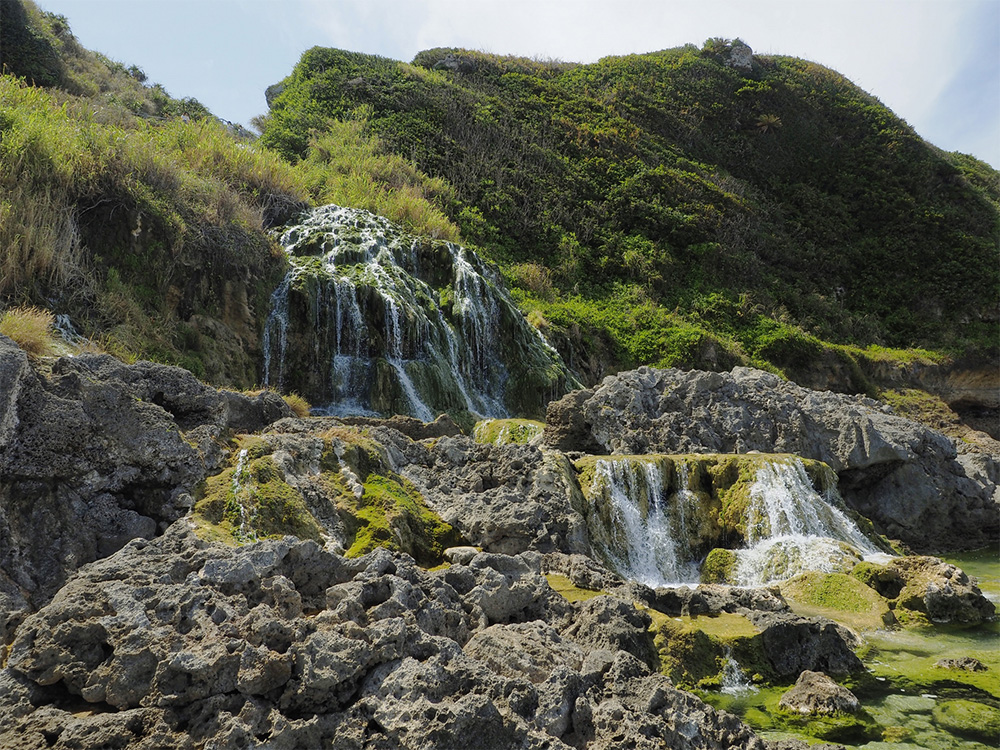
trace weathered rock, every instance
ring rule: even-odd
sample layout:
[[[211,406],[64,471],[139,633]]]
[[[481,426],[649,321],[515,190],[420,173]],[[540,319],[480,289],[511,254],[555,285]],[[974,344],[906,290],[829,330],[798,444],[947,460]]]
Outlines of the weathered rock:
[[[750,451],[792,453],[827,463],[837,472],[842,496],[853,508],[876,523],[882,534],[902,540],[917,550],[977,547],[1000,541],[1000,495],[995,480],[998,457],[981,457],[974,473],[959,460],[954,442],[942,434],[890,413],[889,408],[865,398],[807,390],[765,372],[737,367],[730,374],[642,368],[607,378],[596,390],[575,392],[549,405],[545,441],[554,448],[601,453],[744,453]]]
[[[852,649],[859,645],[856,637],[845,628],[828,619],[805,617],[786,612],[766,612],[748,611],[743,613],[761,632],[761,642],[766,656],[778,678],[796,677],[807,670],[839,675],[848,675],[864,671],[863,665]]]
[[[935,666],[948,669],[974,672],[987,671],[988,667],[979,660],[972,657],[961,657],[959,658],[949,658],[940,660],[935,662]]]
[[[579,507],[574,507],[574,492],[578,494],[571,465],[561,454],[546,454],[533,446],[513,445],[484,445],[462,436],[441,438],[431,447],[415,443],[394,445],[406,454],[398,458],[398,471],[415,485],[431,506],[468,541],[486,551],[515,554],[531,549],[544,553],[554,551],[587,554],[590,550],[585,521]]]
[[[688,750],[736,747],[763,750],[764,744],[734,716],[718,713],[694,697],[676,690],[632,655],[614,648],[630,641],[614,633],[637,634],[633,605],[608,601],[580,612],[546,586],[537,553],[514,558],[482,552],[470,564],[433,572],[422,570],[408,556],[381,550],[351,561],[324,551],[315,543],[288,538],[235,548],[210,545],[195,538],[182,520],[154,541],[134,540],[117,553],[83,568],[54,599],[20,626],[0,679],[0,746],[89,750],[111,746],[135,748],[266,746],[270,747],[407,748],[560,748],[670,747]],[[571,621],[592,622],[583,639],[569,638]]]
[[[219,438],[230,428],[258,428],[273,418],[291,413],[277,394],[244,396],[207,387],[183,369],[142,362],[129,366],[107,355],[86,355],[54,361],[49,376],[34,372],[22,352],[7,338],[0,342],[0,577],[0,642],[6,642],[23,613],[46,602],[77,567],[112,553],[133,538],[150,538],[189,510],[196,486],[220,459]]]
[[[779,707],[787,711],[809,715],[829,715],[839,713],[856,713],[860,708],[860,703],[855,695],[823,673],[805,670],[801,673],[793,688],[783,694],[779,702]]]
[[[885,597],[894,601],[897,609],[918,613],[937,623],[977,624],[995,617],[995,607],[961,569],[934,557],[924,556],[896,557],[881,565],[865,563],[853,574]]]

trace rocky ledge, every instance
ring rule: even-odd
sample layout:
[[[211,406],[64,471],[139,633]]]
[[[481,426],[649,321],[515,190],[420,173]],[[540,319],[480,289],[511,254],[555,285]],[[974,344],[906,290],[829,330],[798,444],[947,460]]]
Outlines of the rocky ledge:
[[[766,679],[789,685],[806,669],[838,675],[860,672],[853,633],[827,619],[794,613],[777,589],[705,585],[694,588],[650,588],[622,578],[592,547],[579,473],[588,462],[572,451],[796,451],[826,460],[854,490],[857,508],[897,481],[916,476],[917,500],[891,496],[874,517],[888,530],[903,506],[918,509],[943,539],[956,539],[977,519],[979,536],[994,539],[995,457],[968,458],[944,437],[882,411],[873,403],[805,391],[747,370],[723,375],[646,370],[611,378],[596,392],[578,392],[551,406],[546,445],[479,444],[448,421],[295,419],[278,395],[218,392],[180,369],[90,355],[33,365],[13,343],[0,337],[0,748],[291,747],[426,748],[469,747],[472,736],[481,748],[763,748],[767,746],[737,719],[672,686],[668,673],[687,683],[716,679],[729,649],[758,659],[753,668]],[[857,567],[856,577],[878,597],[933,621],[974,622],[993,616],[992,607],[963,573],[930,557]],[[692,640],[689,629],[701,614],[733,627],[736,636]],[[929,511],[921,493],[948,489],[945,516]]]
[[[628,454],[663,453],[790,453],[826,463],[837,473],[841,492],[846,502],[889,538],[901,540],[915,550],[940,553],[947,550],[980,548],[1000,541],[1000,457],[972,449],[922,425],[894,415],[891,408],[868,398],[805,389],[762,371],[738,367],[727,373],[642,368],[608,377],[595,389],[576,391],[548,405],[545,444],[564,451]]]

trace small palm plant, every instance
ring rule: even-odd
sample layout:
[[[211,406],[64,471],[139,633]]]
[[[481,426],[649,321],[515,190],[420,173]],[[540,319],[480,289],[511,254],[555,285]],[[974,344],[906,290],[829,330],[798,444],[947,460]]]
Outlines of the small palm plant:
[[[763,114],[756,119],[756,127],[758,131],[763,134],[772,133],[776,131],[782,127],[782,123],[780,117],[775,114]]]

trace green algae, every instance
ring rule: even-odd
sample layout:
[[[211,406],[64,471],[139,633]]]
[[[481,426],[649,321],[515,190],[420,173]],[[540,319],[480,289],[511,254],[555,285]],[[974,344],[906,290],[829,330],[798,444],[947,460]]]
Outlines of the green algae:
[[[852,576],[840,573],[807,572],[778,584],[782,595],[790,605],[793,612],[806,616],[820,616],[832,619],[858,631],[870,631],[879,629],[894,621],[888,602],[874,590]]]
[[[936,724],[959,736],[986,743],[997,744],[1000,740],[1000,709],[969,700],[952,700],[939,703],[932,711],[932,718]]]
[[[575,584],[566,576],[559,574],[546,574],[546,579],[550,587],[568,601],[573,602],[587,601],[597,597],[607,595],[607,592],[600,590],[593,590],[580,587]]]
[[[322,529],[313,517],[300,493],[285,481],[284,474],[269,455],[260,455],[245,464],[237,477],[237,467],[232,467],[204,481],[198,489],[193,516],[197,533],[204,539],[232,544],[251,542],[259,539],[291,535],[306,539],[321,540]],[[263,443],[255,440],[246,450],[245,457],[259,454]]]
[[[511,444],[526,444],[534,438],[542,434],[545,427],[544,423],[535,420],[521,419],[487,419],[476,423],[473,432],[474,439],[477,443],[502,445]]]
[[[379,547],[399,550],[411,555],[420,565],[431,566],[440,564],[445,548],[460,545],[463,541],[457,531],[438,516],[426,503],[421,495],[408,480],[394,475],[384,476],[372,473],[365,478],[361,498],[344,491],[337,500],[337,507],[348,531],[349,545],[345,557],[359,557]]]

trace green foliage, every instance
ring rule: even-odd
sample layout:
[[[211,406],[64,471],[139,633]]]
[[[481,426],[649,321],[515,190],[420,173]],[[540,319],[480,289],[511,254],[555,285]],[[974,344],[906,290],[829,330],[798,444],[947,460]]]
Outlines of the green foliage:
[[[751,70],[737,70],[728,63],[737,41],[710,40],[701,51],[693,47],[605,59],[590,65],[547,63],[452,49],[424,51],[410,64],[319,47],[309,51],[286,81],[265,124],[263,140],[291,158],[306,160],[313,131],[342,127],[360,107],[378,143],[454,188],[454,196],[439,204],[464,235],[507,267],[527,309],[570,359],[583,357],[591,344],[603,345],[612,367],[640,364],[693,364],[722,368],[741,361],[792,374],[829,349],[828,343],[932,348],[953,353],[996,351],[989,315],[1000,289],[996,239],[1000,232],[996,172],[970,157],[944,154],[928,145],[883,105],[829,69],[793,58],[755,57]]]

